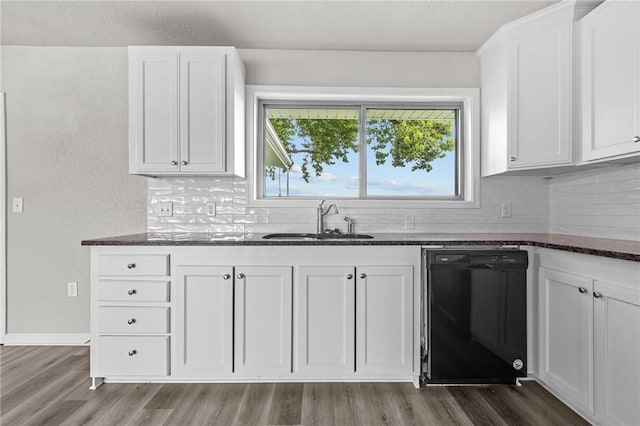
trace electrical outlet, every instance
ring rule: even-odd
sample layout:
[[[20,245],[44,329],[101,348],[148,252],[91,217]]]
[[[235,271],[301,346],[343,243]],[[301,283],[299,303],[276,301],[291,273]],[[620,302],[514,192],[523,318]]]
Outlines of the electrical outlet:
[[[78,295],[78,289],[77,287],[78,283],[76,282],[67,282],[67,296],[70,297],[77,297]]]
[[[23,198],[21,197],[15,197],[17,198],[13,198],[13,204],[12,202],[13,208],[13,212],[16,213],[23,213]]]
[[[158,209],[158,215],[164,217],[169,217],[173,216],[173,203],[169,202],[165,203],[160,203]]]
[[[216,214],[216,203],[207,203],[206,206],[206,215],[209,216],[215,216]]]
[[[501,206],[501,217],[504,218],[508,218],[512,217],[512,208],[511,203],[502,203]]]

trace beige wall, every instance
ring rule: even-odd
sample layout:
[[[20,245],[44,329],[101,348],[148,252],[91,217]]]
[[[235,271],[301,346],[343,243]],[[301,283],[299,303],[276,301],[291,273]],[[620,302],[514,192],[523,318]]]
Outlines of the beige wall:
[[[128,175],[127,166],[127,54],[125,48],[80,48],[10,47],[2,46],[2,91],[6,92],[7,126],[7,198],[24,197],[24,214],[7,213],[7,266],[8,332],[64,332],[89,332],[89,248],[80,246],[80,241],[87,238],[146,231],[146,178]],[[79,281],[79,296],[73,299],[66,296],[66,281]]]

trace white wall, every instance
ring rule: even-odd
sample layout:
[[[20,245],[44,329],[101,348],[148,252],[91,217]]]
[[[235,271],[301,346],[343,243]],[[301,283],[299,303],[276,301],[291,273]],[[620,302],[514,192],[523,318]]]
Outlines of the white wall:
[[[24,197],[24,214],[8,213],[7,278],[8,315],[7,328],[10,333],[89,332],[89,249],[80,245],[81,239],[135,232],[144,232],[146,228],[146,178],[128,175],[127,128],[127,53],[124,48],[75,48],[2,46],[2,91],[6,92],[8,185],[7,198]],[[78,281],[80,293],[76,299],[65,296],[67,281]]]
[[[549,180],[549,232],[640,241],[640,163],[621,167],[611,167],[582,172],[555,178]]]

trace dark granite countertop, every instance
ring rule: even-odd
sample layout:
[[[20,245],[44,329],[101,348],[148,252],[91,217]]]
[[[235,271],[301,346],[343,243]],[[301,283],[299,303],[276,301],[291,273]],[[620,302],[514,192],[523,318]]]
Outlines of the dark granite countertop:
[[[261,238],[266,234],[257,233],[237,234],[176,233],[141,233],[121,236],[86,240],[82,241],[82,245],[93,246],[227,246],[231,245],[244,246],[278,246],[359,245],[422,245],[426,246],[507,245],[528,245],[634,261],[640,261],[640,242],[625,240],[618,240],[557,234],[527,233],[448,233],[444,234],[404,233],[372,234],[374,239],[337,239],[310,240],[288,239],[269,240]]]

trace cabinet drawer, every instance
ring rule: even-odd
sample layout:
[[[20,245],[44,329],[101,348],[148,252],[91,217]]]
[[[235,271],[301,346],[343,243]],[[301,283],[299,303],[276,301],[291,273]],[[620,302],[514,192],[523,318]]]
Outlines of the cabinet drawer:
[[[167,376],[169,372],[169,337],[101,336],[98,343],[98,357],[97,374],[104,376]]]
[[[98,312],[98,333],[169,333],[169,307],[99,307]]]
[[[105,301],[128,302],[168,302],[170,298],[169,285],[169,281],[126,281],[100,280],[98,283],[98,301]]]
[[[145,255],[137,254],[129,255],[99,255],[97,261],[97,276],[169,276],[169,255],[159,254]]]

